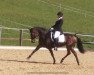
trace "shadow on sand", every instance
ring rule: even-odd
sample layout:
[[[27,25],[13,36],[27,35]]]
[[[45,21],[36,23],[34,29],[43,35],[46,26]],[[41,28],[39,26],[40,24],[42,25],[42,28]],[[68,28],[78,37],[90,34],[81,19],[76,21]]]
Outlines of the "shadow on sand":
[[[54,63],[42,62],[30,61],[26,60],[28,61],[22,60],[10,59],[0,59],[0,61],[6,61],[15,62],[26,63],[30,63],[43,64],[52,64]],[[55,63],[58,64],[60,63]]]

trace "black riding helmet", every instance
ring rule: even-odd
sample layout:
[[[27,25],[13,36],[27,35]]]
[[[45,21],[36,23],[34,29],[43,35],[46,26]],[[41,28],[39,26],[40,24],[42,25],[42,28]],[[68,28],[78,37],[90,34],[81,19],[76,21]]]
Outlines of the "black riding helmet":
[[[63,13],[61,11],[56,14],[61,17],[63,16]]]

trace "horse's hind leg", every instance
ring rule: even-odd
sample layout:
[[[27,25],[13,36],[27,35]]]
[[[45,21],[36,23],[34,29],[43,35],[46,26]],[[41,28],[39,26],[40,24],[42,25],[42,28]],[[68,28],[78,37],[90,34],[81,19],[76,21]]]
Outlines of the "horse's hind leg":
[[[78,66],[79,64],[79,60],[77,54],[72,47],[71,51],[74,55],[76,59]]]
[[[70,49],[70,47],[66,47],[67,49],[67,54],[61,59],[60,63],[62,63],[67,56],[71,54]]]
[[[36,48],[27,58],[28,59],[37,51],[38,51],[41,46],[39,44]]]

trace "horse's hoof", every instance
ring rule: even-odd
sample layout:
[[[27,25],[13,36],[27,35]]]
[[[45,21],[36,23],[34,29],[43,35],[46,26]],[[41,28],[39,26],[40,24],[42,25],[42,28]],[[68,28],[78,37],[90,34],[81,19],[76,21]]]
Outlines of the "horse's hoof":
[[[29,57],[25,58],[28,60],[31,58]]]
[[[64,62],[62,61],[61,59],[60,63]]]
[[[52,63],[55,64],[55,61]]]
[[[78,62],[78,67],[80,65]]]

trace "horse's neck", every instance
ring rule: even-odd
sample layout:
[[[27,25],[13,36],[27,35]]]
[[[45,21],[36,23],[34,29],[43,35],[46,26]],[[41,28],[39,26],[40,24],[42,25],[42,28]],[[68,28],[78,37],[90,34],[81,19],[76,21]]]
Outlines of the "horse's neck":
[[[47,31],[46,29],[40,29],[38,30],[39,34],[40,35],[45,35]]]
[[[47,30],[43,28],[39,27],[36,27],[36,29],[39,35],[39,40],[42,40],[40,39],[45,40],[45,36],[47,32]]]
[[[39,30],[39,39],[43,39],[44,40],[46,33],[46,31],[44,30]]]

